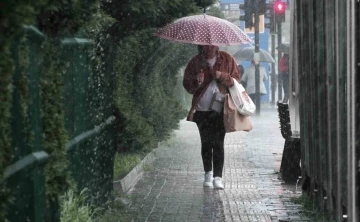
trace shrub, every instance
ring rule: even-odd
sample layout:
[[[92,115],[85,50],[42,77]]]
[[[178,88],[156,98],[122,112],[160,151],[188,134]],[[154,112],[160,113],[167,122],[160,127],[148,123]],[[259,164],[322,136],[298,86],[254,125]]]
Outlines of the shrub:
[[[92,207],[88,204],[86,204],[86,194],[87,190],[85,188],[84,190],[80,192],[81,193],[77,195],[73,190],[69,190],[63,195],[62,195],[60,199],[61,203],[61,214],[60,218],[61,222],[91,222],[93,221],[93,217],[95,213],[95,212],[100,209],[92,209]]]

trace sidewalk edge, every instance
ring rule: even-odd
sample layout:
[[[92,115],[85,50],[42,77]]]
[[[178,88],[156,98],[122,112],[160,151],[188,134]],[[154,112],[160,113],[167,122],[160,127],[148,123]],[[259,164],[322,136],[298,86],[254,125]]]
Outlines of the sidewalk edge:
[[[155,152],[160,148],[155,148],[142,159],[140,163],[136,166],[123,178],[119,180],[113,181],[113,188],[114,190],[118,190],[124,193],[127,193],[138,181],[143,176],[144,170],[144,166],[152,163],[155,159]]]

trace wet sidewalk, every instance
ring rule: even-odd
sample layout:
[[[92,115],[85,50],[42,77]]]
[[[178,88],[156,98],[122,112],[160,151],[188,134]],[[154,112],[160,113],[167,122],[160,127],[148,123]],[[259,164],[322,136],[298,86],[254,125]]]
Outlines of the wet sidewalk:
[[[134,221],[247,221],[304,221],[297,216],[300,209],[299,205],[292,203],[291,198],[300,196],[300,192],[295,192],[295,185],[285,185],[278,177],[278,171],[280,167],[284,142],[280,132],[276,108],[262,110],[260,117],[253,117],[254,129],[250,132],[238,132],[227,134],[225,140],[225,164],[223,177],[225,186],[225,190],[217,190],[202,187],[204,176],[200,151],[200,139],[197,127],[193,122],[181,121],[179,130],[175,131],[175,135],[171,142],[162,145],[156,152],[156,159],[153,163],[150,171],[146,171],[144,175],[128,193],[131,200],[127,210],[132,217]]]

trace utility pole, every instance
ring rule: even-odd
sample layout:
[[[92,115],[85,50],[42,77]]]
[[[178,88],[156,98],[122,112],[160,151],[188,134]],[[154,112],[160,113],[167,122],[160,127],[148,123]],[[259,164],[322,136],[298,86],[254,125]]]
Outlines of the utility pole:
[[[271,56],[275,59],[275,35],[277,32],[278,45],[281,45],[282,43],[281,23],[285,21],[285,3],[280,0],[269,0],[269,3],[266,4],[266,9],[265,18],[269,19],[268,23],[265,24],[265,28],[269,29],[271,36]],[[276,73],[275,66],[273,63],[271,66],[271,89],[272,93],[271,95],[272,105],[275,105],[275,92],[278,85],[278,100],[282,100],[282,83],[281,79],[279,75],[279,62],[281,57],[281,53],[278,53],[278,76]],[[276,82],[276,75],[278,80]]]
[[[266,8],[265,16],[268,20],[269,21],[265,24],[265,28],[269,29],[269,30],[271,37],[271,55],[274,59],[275,57],[275,41],[276,27],[274,3],[273,0],[270,0],[268,4],[267,2],[265,9]],[[277,86],[277,81],[278,83],[276,76],[275,64],[273,62],[271,65],[271,104],[275,106],[275,94]]]
[[[285,7],[286,9],[285,3],[280,0],[276,0],[276,1],[274,4],[275,15],[275,19],[277,27],[277,36],[278,46],[282,44],[282,22],[286,21],[285,20]],[[279,71],[280,65],[281,53],[278,53],[278,101],[282,101],[282,81],[280,77],[280,73]]]
[[[259,49],[259,24],[260,20],[259,15],[265,13],[266,5],[266,1],[264,0],[244,0],[244,4],[239,4],[239,8],[245,11],[244,15],[241,15],[239,19],[243,21],[245,21],[245,28],[250,28],[254,27],[255,35],[255,44],[254,57],[253,59],[255,63],[255,101],[252,101],[255,103],[256,107],[256,115],[260,115],[261,104],[260,97],[261,99],[260,90],[260,75],[259,64],[260,60]]]
[[[281,33],[282,27],[282,22],[277,20],[277,38],[278,45],[281,45],[282,43],[282,31]],[[278,101],[282,101],[282,81],[280,77],[280,72],[278,72]],[[279,52],[278,52],[278,70],[280,66],[281,53]]]
[[[256,111],[256,115],[259,116],[260,114],[260,107],[261,103],[260,98],[260,77],[259,62],[260,58],[259,53],[259,6],[260,0],[255,0],[254,14],[255,20],[255,50],[254,54],[255,68],[255,99]]]
[[[275,93],[277,86],[276,76],[275,65],[273,62],[271,65],[271,98],[271,104],[274,105],[275,105]],[[271,36],[271,55],[274,59],[275,57],[275,34],[272,33]]]

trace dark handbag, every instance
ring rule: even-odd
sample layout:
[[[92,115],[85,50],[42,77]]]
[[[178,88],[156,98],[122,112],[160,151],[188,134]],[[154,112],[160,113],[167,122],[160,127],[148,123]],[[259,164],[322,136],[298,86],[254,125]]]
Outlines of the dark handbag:
[[[215,111],[219,113],[221,113],[222,112],[224,108],[224,104],[225,98],[226,95],[219,92],[215,92],[212,99],[210,106],[210,110]]]

